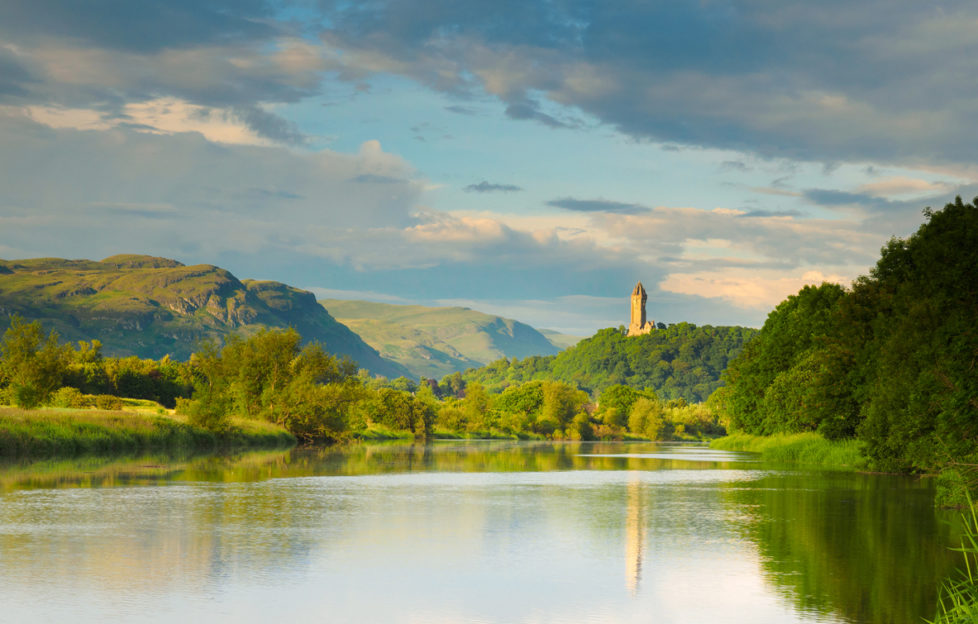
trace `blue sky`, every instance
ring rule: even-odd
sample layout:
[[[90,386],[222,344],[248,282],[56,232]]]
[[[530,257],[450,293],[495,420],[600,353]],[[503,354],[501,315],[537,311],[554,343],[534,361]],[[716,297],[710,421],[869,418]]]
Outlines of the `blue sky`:
[[[8,0],[0,5],[0,257],[100,258],[117,253],[147,253],[226,267],[242,278],[277,279],[327,296],[437,305],[461,305],[580,335],[627,322],[627,296],[638,279],[649,291],[649,315],[658,321],[760,325],[772,307],[807,283],[847,282],[869,270],[888,238],[914,232],[924,207],[978,194],[978,145],[971,131],[978,121],[978,5],[969,2],[709,0],[687,3],[638,1],[402,2],[145,1]]]

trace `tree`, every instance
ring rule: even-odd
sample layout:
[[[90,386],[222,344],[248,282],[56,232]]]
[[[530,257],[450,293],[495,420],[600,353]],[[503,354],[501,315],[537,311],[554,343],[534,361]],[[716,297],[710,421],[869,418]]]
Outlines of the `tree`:
[[[826,416],[824,410],[813,416],[807,409],[806,404],[819,403],[820,399],[810,396],[803,401],[800,393],[811,384],[820,362],[842,361],[832,355],[842,340],[840,308],[846,296],[845,290],[837,284],[824,283],[819,286],[806,286],[777,306],[769,315],[761,331],[730,364],[724,374],[729,390],[725,395],[725,406],[732,428],[756,434],[813,430],[819,425],[818,419]],[[845,396],[851,393],[845,375],[834,379],[842,395],[837,402],[845,402]]]
[[[465,396],[460,404],[470,429],[481,431],[489,431],[495,424],[491,398],[480,383],[471,383],[465,387]]]
[[[553,427],[557,430],[563,431],[574,417],[582,408],[588,398],[586,393],[579,391],[567,384],[555,381],[546,381],[542,385],[543,400],[539,419],[541,423],[547,423],[546,427]]]
[[[611,385],[601,393],[599,400],[599,406],[606,424],[625,428],[633,403],[643,395],[632,388],[621,385]]]
[[[653,440],[657,439],[665,424],[662,405],[656,398],[640,397],[634,402],[629,413],[628,420],[629,430],[639,435],[643,435]]]
[[[10,387],[13,401],[16,405],[25,409],[33,409],[46,402],[54,391],[59,388],[67,368],[69,346],[59,344],[57,332],[52,331],[45,340],[40,322],[25,323],[19,315],[14,315],[0,345],[0,375]]]

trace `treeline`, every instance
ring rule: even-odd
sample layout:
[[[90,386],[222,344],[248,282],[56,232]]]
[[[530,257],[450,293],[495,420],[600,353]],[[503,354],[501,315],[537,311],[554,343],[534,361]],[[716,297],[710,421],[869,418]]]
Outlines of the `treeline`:
[[[371,378],[348,359],[332,356],[318,343],[301,347],[301,338],[295,330],[264,330],[246,338],[237,336],[227,337],[222,345],[204,344],[187,362],[102,357],[97,341],[61,345],[55,332],[45,336],[39,322],[27,324],[15,316],[0,345],[0,398],[25,408],[41,406],[119,408],[113,397],[146,398],[174,408],[192,423],[214,431],[227,430],[233,417],[273,422],[284,427],[298,439],[309,442],[336,441],[359,436],[407,435],[422,438],[434,436],[511,437],[585,440],[620,439],[631,436],[656,439],[697,438],[723,434],[715,412],[702,405],[689,405],[683,400],[662,401],[652,390],[638,390],[619,384],[607,386],[595,402],[588,393],[571,384],[553,380],[536,380],[510,385],[500,394],[489,393],[482,384],[465,380],[457,373],[441,381]]]
[[[935,471],[956,466],[964,468],[978,460],[978,257],[978,208],[959,199],[938,211],[924,210],[926,221],[909,239],[894,238],[885,246],[874,269],[847,288],[831,284],[806,287],[772,310],[759,334],[731,364],[725,375],[727,385],[717,397],[732,429],[763,435],[781,432],[819,431],[830,439],[857,438],[865,442],[866,452],[875,469],[891,471]]]
[[[173,408],[180,397],[189,397],[193,387],[194,374],[191,365],[165,357],[160,360],[142,359],[134,356],[121,358],[104,357],[99,340],[81,341],[76,344],[62,344],[55,331],[45,336],[40,322],[26,323],[18,316],[13,316],[0,344],[0,401],[29,409],[45,404],[66,407],[115,407],[119,403],[112,398],[123,397],[155,401],[166,407]]]
[[[703,402],[722,385],[721,375],[731,360],[758,331],[750,328],[701,326],[685,323],[679,323],[658,329],[647,335],[627,337],[624,327],[606,329],[555,356],[542,357],[538,356],[517,360],[500,359],[481,368],[467,370],[463,375],[465,380],[482,384],[496,393],[512,385],[534,380],[558,380],[581,388],[595,396],[610,386],[622,385],[637,389],[652,388],[657,395],[665,400],[683,400],[689,403]]]

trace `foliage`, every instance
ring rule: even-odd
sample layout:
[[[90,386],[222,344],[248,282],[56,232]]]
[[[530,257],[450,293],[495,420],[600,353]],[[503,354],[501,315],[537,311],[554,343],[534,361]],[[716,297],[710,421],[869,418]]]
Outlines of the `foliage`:
[[[81,392],[75,388],[68,386],[64,386],[56,391],[52,396],[51,403],[54,406],[64,408],[82,408],[89,407],[89,402]]]
[[[690,402],[702,402],[721,385],[720,375],[730,361],[757,331],[741,327],[713,327],[679,323],[643,336],[627,337],[621,329],[607,328],[554,356],[494,361],[482,368],[465,371],[464,378],[467,382],[480,382],[493,392],[499,392],[512,385],[534,380],[562,381],[597,396],[610,386],[621,385],[637,390],[652,388],[656,394],[666,400],[682,398]]]
[[[346,417],[351,405],[361,399],[360,387],[355,378],[356,365],[348,360],[328,355],[320,345],[312,344],[300,349],[301,338],[295,330],[269,330],[265,329],[246,339],[236,336],[226,338],[222,349],[213,344],[204,345],[191,361],[196,373],[193,400],[181,403],[180,410],[188,415],[193,423],[214,431],[224,430],[231,415],[268,421],[284,426],[302,440],[336,440],[347,431]]]
[[[944,582],[938,604],[938,612],[931,624],[972,624],[978,620],[978,514],[969,496],[966,500],[968,511],[962,514],[963,528],[960,548],[953,549],[961,554],[965,565],[958,578],[949,578]]]
[[[628,414],[628,425],[630,431],[647,437],[653,440],[658,439],[664,425],[662,404],[656,398],[639,397],[632,405]]]
[[[25,409],[33,409],[46,402],[54,391],[60,386],[64,374],[67,351],[59,344],[57,332],[51,332],[45,340],[40,322],[25,323],[21,317],[14,315],[0,345],[0,378],[9,385],[12,398],[16,405]]]
[[[601,405],[594,405],[586,392],[562,380],[536,380],[508,386],[501,394],[493,394],[478,382],[467,382],[461,374],[447,375],[440,384],[423,378],[418,384],[406,378],[370,377],[349,360],[328,354],[319,344],[304,345],[296,330],[263,329],[249,336],[228,336],[221,345],[205,341],[185,364],[165,357],[160,360],[103,357],[100,340],[82,341],[75,346],[57,344],[56,336],[49,341],[63,365],[62,386],[51,394],[50,403],[64,408],[118,410],[140,401],[173,406],[192,426],[223,437],[232,434],[236,420],[265,421],[281,426],[304,443],[329,442],[351,438],[432,437],[437,426],[440,435],[490,438],[621,439],[626,437],[696,439],[721,433],[715,412],[701,405],[688,406],[682,398],[662,404],[652,392],[615,384],[604,389]],[[650,401],[640,416],[628,419],[639,399]],[[40,336],[39,324],[30,331]]]
[[[805,288],[775,308],[759,334],[731,364],[725,376],[728,385],[721,398],[730,427],[754,434],[818,431],[831,439],[860,438],[873,467],[880,470],[938,471],[947,464],[978,460],[978,377],[973,373],[978,356],[978,271],[978,207],[957,200],[938,211],[925,210],[925,223],[909,239],[891,239],[870,275],[859,278],[849,290],[831,284]]]
[[[97,409],[104,410],[121,410],[123,405],[121,400],[117,396],[102,394],[104,395],[97,395],[94,400],[94,405]]]
[[[33,410],[29,412],[11,408],[0,408],[0,457],[70,456],[84,453],[131,452],[154,450],[209,450],[224,448],[291,446],[296,440],[283,429],[265,424],[234,420],[228,431],[218,434],[171,417],[124,411],[73,410],[69,412],[57,410]]]
[[[856,469],[865,467],[867,460],[865,453],[865,445],[856,440],[829,440],[814,431],[790,434],[777,434],[769,436],[759,436],[743,433],[734,433],[725,437],[714,439],[710,444],[711,448],[733,451],[746,451],[760,453],[763,461],[795,463],[814,465],[845,467]]]

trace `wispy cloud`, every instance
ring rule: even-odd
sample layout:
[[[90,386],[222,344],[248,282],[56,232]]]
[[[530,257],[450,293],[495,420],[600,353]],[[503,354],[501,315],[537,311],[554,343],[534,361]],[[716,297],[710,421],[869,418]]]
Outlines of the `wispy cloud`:
[[[491,183],[484,180],[478,183],[468,185],[463,189],[467,192],[486,193],[495,192],[516,192],[521,191],[524,189],[518,185]]]
[[[648,212],[649,208],[637,204],[612,201],[600,199],[593,199],[587,200],[571,198],[568,197],[551,200],[545,203],[549,206],[560,208],[577,212],[595,212],[625,214],[638,214]]]

